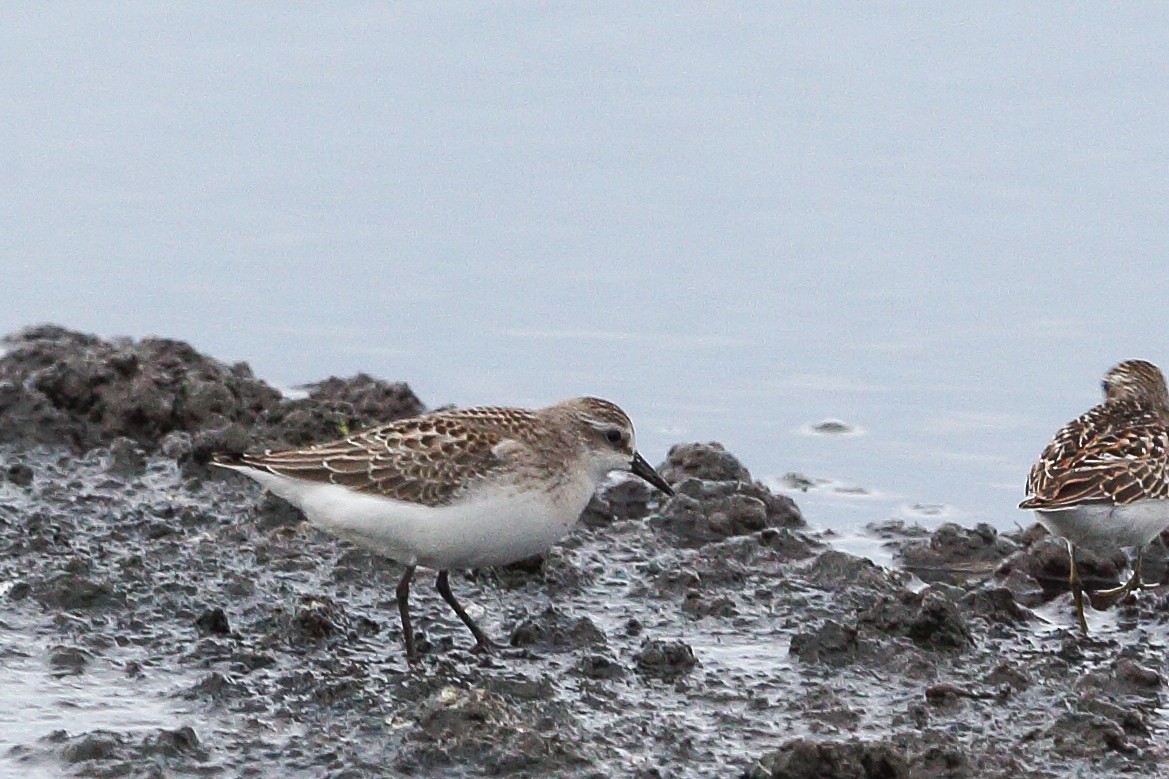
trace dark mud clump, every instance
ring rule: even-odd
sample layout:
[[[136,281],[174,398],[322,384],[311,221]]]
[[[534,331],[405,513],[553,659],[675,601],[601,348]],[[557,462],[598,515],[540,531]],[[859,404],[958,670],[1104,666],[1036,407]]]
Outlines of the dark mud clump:
[[[671,680],[688,672],[698,663],[690,646],[684,642],[676,640],[668,641],[655,639],[646,641],[634,658],[638,672],[643,675],[667,680]]]
[[[292,446],[300,446],[333,438],[368,427],[394,420],[418,415],[426,409],[406,384],[386,382],[360,373],[348,379],[333,378],[305,386],[307,397],[285,402],[275,420],[281,440]]]
[[[539,615],[523,619],[511,633],[510,644],[514,647],[536,648],[546,652],[562,652],[605,644],[605,637],[602,631],[586,616],[571,618],[552,606]]]
[[[765,757],[743,775],[744,779],[843,779],[907,779],[910,775],[908,765],[901,750],[889,744],[865,742],[819,743],[807,740],[795,740]]]
[[[1076,630],[1055,540],[954,526],[890,537],[916,569],[943,571],[930,582],[833,548],[806,527],[793,502],[757,483],[739,460],[716,443],[675,446],[662,470],[679,494],[665,501],[635,480],[616,480],[601,490],[576,531],[542,557],[497,570],[451,573],[451,587],[498,647],[490,656],[473,654],[471,635],[420,573],[410,597],[422,662],[404,662],[395,593],[401,566],[313,530],[294,510],[243,480],[191,466],[211,442],[302,441],[415,408],[395,387],[363,377],[316,386],[301,400],[286,400],[241,368],[222,365],[170,340],[109,341],[43,327],[14,337],[0,363],[0,699],[0,775],[169,776],[632,776],[865,777],[1153,776],[1164,771],[1169,629],[1167,598],[1151,591],[1092,619],[1091,637]]]
[[[800,528],[805,524],[792,498],[772,492],[762,484],[751,479],[749,472],[736,458],[717,443],[703,444],[694,443],[672,446],[665,463],[660,466],[662,476],[675,487],[676,494],[664,507],[660,516],[654,520],[656,526],[676,536],[679,542],[689,546],[697,546],[735,536],[745,535],[771,528]]]
[[[954,523],[945,523],[928,536],[928,540],[910,542],[897,546],[901,564],[925,581],[960,584],[972,577],[981,577],[992,571],[1007,557],[1019,548],[1019,544],[1000,534],[991,526],[983,523],[970,530]]]
[[[0,366],[0,441],[22,445],[63,444],[83,451],[124,438],[150,452],[166,447],[169,455],[205,462],[213,450],[240,451],[250,447],[297,445],[337,437],[346,431],[419,413],[424,408],[406,385],[381,382],[363,374],[348,380],[332,379],[307,387],[307,397],[293,401],[254,376],[246,363],[227,365],[201,354],[184,342],[161,338],[106,340],[54,326],[40,326],[4,338]]]

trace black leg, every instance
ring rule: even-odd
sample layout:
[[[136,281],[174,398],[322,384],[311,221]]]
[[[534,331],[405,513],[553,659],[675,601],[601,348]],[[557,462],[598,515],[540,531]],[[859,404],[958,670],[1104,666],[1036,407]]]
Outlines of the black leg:
[[[408,660],[413,661],[418,659],[413,632],[410,620],[408,600],[409,594],[409,588],[415,569],[415,565],[408,565],[405,570],[396,589],[396,594],[401,621],[406,652]]]
[[[482,652],[488,651],[491,646],[491,641],[469,616],[457,601],[450,588],[447,570],[440,570],[437,575],[435,584],[438,591],[443,598],[472,633],[476,640],[475,651]]]

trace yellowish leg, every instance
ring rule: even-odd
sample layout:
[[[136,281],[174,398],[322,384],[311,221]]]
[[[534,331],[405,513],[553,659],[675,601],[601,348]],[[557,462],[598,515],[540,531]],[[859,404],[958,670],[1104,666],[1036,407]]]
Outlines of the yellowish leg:
[[[1080,629],[1085,636],[1089,633],[1084,610],[1083,587],[1078,574],[1075,547],[1071,541],[1067,541],[1070,560],[1069,585],[1072,592]]]
[[[1132,574],[1124,584],[1115,588],[1093,592],[1089,595],[1093,608],[1100,610],[1108,608],[1120,602],[1130,593],[1138,589],[1147,589],[1142,580],[1142,564],[1143,550],[1138,550]]]
[[[1137,557],[1133,576],[1131,580],[1132,584],[1132,590],[1154,590],[1161,586],[1159,582],[1154,582],[1146,583],[1143,579],[1141,572],[1141,565],[1143,554],[1143,548],[1137,551]]]

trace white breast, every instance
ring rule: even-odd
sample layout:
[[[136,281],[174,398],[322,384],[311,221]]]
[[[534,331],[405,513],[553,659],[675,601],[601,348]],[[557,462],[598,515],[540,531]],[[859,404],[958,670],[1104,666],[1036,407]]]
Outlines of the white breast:
[[[1102,552],[1110,552],[1123,547],[1142,547],[1150,542],[1169,525],[1169,500],[1147,499],[1124,505],[1106,504],[1086,504],[1065,509],[1035,511],[1037,519],[1054,535],[1066,538],[1076,545]]]
[[[470,498],[448,506],[432,507],[356,492],[342,486],[293,479],[246,467],[235,468],[302,510],[312,525],[402,562],[438,569],[479,567],[505,564],[542,552],[565,535],[575,525],[596,486],[584,478],[551,492],[541,488],[522,490],[513,485],[488,486],[471,494]]]

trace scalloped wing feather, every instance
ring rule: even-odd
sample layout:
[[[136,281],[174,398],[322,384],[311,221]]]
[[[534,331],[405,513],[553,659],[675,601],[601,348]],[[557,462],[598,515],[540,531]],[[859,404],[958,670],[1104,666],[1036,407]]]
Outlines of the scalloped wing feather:
[[[1130,401],[1114,401],[1097,406],[1061,429],[1031,469],[1027,483],[1028,498],[1019,505],[1025,509],[1055,509],[1096,502],[1126,504],[1145,499],[1169,499],[1169,427],[1158,410]]]
[[[332,442],[294,450],[272,451],[241,456],[238,463],[287,477],[317,482],[338,484],[357,491],[430,506],[446,505],[454,501],[470,484],[487,477],[505,464],[507,457],[500,457],[500,445],[524,434],[533,422],[533,414],[521,409],[482,407],[442,411],[384,425]]]

